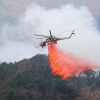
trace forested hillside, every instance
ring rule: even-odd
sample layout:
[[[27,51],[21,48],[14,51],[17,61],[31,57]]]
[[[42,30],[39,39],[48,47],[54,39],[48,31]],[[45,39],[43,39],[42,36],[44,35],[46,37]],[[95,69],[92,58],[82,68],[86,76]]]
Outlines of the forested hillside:
[[[86,70],[86,71],[78,76],[73,76],[66,80],[62,80],[60,77],[54,76],[51,72],[49,64],[48,57],[45,55],[40,55],[40,54],[28,59],[24,59],[21,61],[13,63],[9,63],[3,62],[0,64],[0,100],[100,100],[100,76],[99,71]]]

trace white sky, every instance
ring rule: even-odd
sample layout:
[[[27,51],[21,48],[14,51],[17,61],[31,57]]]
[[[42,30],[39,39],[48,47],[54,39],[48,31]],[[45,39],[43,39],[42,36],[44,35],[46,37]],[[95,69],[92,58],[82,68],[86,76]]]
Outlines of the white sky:
[[[100,61],[100,36],[100,31],[98,28],[98,24],[96,20],[97,19],[94,19],[91,13],[87,7],[83,7],[83,6],[79,8],[74,7],[74,5],[70,4],[65,5],[59,8],[51,9],[48,10],[42,7],[35,4],[33,4],[29,6],[26,11],[23,15],[23,17],[19,19],[18,25],[11,25],[8,23],[0,28],[0,62],[4,61],[8,62],[12,62],[21,60],[25,58],[29,58],[37,54],[38,53],[46,53],[47,55],[47,47],[43,48],[43,49],[39,47],[40,48],[34,48],[40,44],[38,43],[42,40],[36,40],[34,35],[32,34],[40,34],[49,35],[49,30],[51,30],[53,35],[67,30],[67,32],[63,34],[68,34],[65,36],[69,36],[71,31],[74,29],[75,29],[75,35],[69,40],[59,41],[57,45],[66,51],[74,53],[76,56],[91,60],[94,62],[99,63]]]

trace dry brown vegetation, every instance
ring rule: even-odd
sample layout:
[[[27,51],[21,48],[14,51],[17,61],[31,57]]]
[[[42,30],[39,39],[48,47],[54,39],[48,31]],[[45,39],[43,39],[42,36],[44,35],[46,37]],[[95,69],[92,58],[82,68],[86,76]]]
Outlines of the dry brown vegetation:
[[[100,87],[99,83],[100,79],[100,71],[96,72],[88,69],[82,74],[81,74],[77,77],[74,76],[66,80],[61,80],[61,78],[53,75],[51,72],[48,60],[48,57],[45,55],[37,55],[29,59],[23,59],[22,61],[13,63],[9,63],[4,62],[0,64],[0,100],[100,100]],[[98,76],[97,74],[98,72]]]

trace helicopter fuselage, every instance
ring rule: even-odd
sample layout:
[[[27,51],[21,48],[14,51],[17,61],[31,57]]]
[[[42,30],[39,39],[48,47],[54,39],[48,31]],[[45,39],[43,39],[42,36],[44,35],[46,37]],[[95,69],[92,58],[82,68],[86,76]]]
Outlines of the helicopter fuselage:
[[[43,41],[41,41],[40,46],[44,47],[44,45],[45,47],[47,42],[47,45],[57,44],[57,39],[55,38],[51,38],[47,39]]]

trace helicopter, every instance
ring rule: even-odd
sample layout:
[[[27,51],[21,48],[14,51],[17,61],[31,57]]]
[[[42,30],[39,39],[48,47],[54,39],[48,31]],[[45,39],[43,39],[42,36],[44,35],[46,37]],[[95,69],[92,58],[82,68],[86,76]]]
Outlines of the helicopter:
[[[47,45],[57,44],[57,41],[61,40],[70,39],[73,34],[75,35],[74,30],[71,32],[70,36],[66,37],[61,37],[59,38],[52,35],[51,30],[49,30],[50,34],[50,36],[42,35],[33,34],[36,36],[41,36],[39,37],[43,36],[41,37],[46,38],[45,40],[41,41],[39,46],[37,46],[37,47],[41,46],[43,49],[44,45],[45,47],[47,42]],[[43,39],[41,38],[36,38],[39,39]]]

